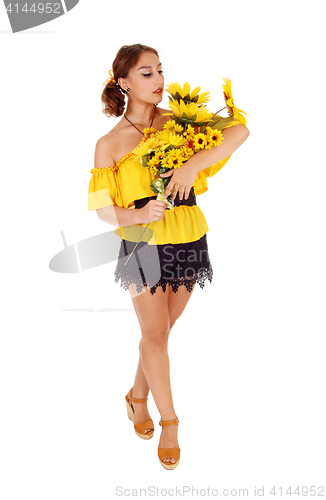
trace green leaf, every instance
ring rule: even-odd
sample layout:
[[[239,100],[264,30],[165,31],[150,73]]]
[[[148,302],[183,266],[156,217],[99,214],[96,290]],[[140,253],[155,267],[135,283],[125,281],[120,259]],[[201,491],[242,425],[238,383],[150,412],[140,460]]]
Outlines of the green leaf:
[[[159,170],[160,174],[162,174],[168,172],[170,170],[172,170],[168,167],[161,167]]]
[[[212,129],[221,131],[225,126],[226,125],[236,120],[235,119],[232,115],[232,117],[224,117],[226,118],[219,117],[219,119],[214,119],[214,121],[209,123],[209,125]]]
[[[164,187],[164,191],[170,181],[171,179],[171,177],[166,177],[168,178],[162,178]]]
[[[141,165],[144,167],[148,167],[148,155],[144,156],[143,156],[141,160]]]
[[[181,94],[180,96],[179,92],[176,92],[174,95],[175,99],[179,101],[182,99]]]

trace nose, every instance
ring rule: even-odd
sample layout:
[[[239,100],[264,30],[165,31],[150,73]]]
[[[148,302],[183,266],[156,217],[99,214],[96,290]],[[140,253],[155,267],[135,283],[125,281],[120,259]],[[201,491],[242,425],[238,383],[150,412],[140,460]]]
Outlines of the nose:
[[[163,87],[164,81],[164,75],[162,73],[158,73],[157,80],[157,84],[161,84]]]

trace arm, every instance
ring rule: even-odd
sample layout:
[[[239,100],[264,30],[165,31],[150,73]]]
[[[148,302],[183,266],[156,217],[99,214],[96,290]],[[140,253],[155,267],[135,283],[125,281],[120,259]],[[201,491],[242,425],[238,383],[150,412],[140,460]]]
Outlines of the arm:
[[[240,147],[250,134],[249,129],[244,125],[238,124],[222,130],[223,140],[220,146],[215,146],[210,149],[203,149],[190,158],[187,162],[178,169],[165,173],[160,176],[165,177],[172,176],[170,181],[165,190],[165,197],[167,197],[172,189],[172,200],[176,197],[178,190],[180,199],[184,196],[186,200],[189,196],[189,192],[197,176],[198,172],[218,162],[231,155],[234,151]]]
[[[112,205],[97,209],[96,211],[97,215],[101,221],[106,222],[112,225],[123,227],[146,223],[146,224],[155,220],[162,220],[165,210],[165,203],[162,201],[156,200],[152,200],[141,209],[132,209],[120,207],[116,205]],[[103,136],[96,143],[94,163],[95,163],[95,168],[103,168],[116,166],[112,157],[112,147],[110,139],[108,136]]]

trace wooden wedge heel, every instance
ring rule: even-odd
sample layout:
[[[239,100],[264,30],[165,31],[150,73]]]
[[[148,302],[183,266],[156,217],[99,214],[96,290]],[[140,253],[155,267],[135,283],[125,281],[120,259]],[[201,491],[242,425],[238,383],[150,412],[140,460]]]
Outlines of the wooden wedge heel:
[[[136,433],[140,438],[147,440],[153,438],[154,428],[153,419],[149,419],[145,421],[143,421],[133,425]],[[134,412],[133,403],[146,403],[148,398],[137,398],[133,397],[133,387],[125,397],[126,404],[128,417],[134,423]],[[152,429],[149,432],[144,432],[148,429]]]
[[[172,470],[176,468],[179,463],[180,459],[180,448],[158,448],[158,456],[161,464],[164,468],[168,470]],[[179,421],[177,417],[176,419],[164,421],[160,420],[159,424],[163,427],[165,426],[178,425]],[[167,463],[162,460],[165,458],[169,458],[167,457],[175,459],[175,463]]]

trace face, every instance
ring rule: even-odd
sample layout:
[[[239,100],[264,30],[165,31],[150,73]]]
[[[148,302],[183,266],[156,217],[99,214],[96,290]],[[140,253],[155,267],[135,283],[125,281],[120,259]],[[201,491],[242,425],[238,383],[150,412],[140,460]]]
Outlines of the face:
[[[151,52],[143,52],[141,55],[136,65],[131,69],[130,69],[128,77],[123,79],[119,79],[119,83],[125,91],[128,87],[131,89],[128,93],[130,99],[135,99],[139,101],[143,101],[149,103],[157,104],[161,102],[164,86],[164,80],[162,66],[157,56]]]

